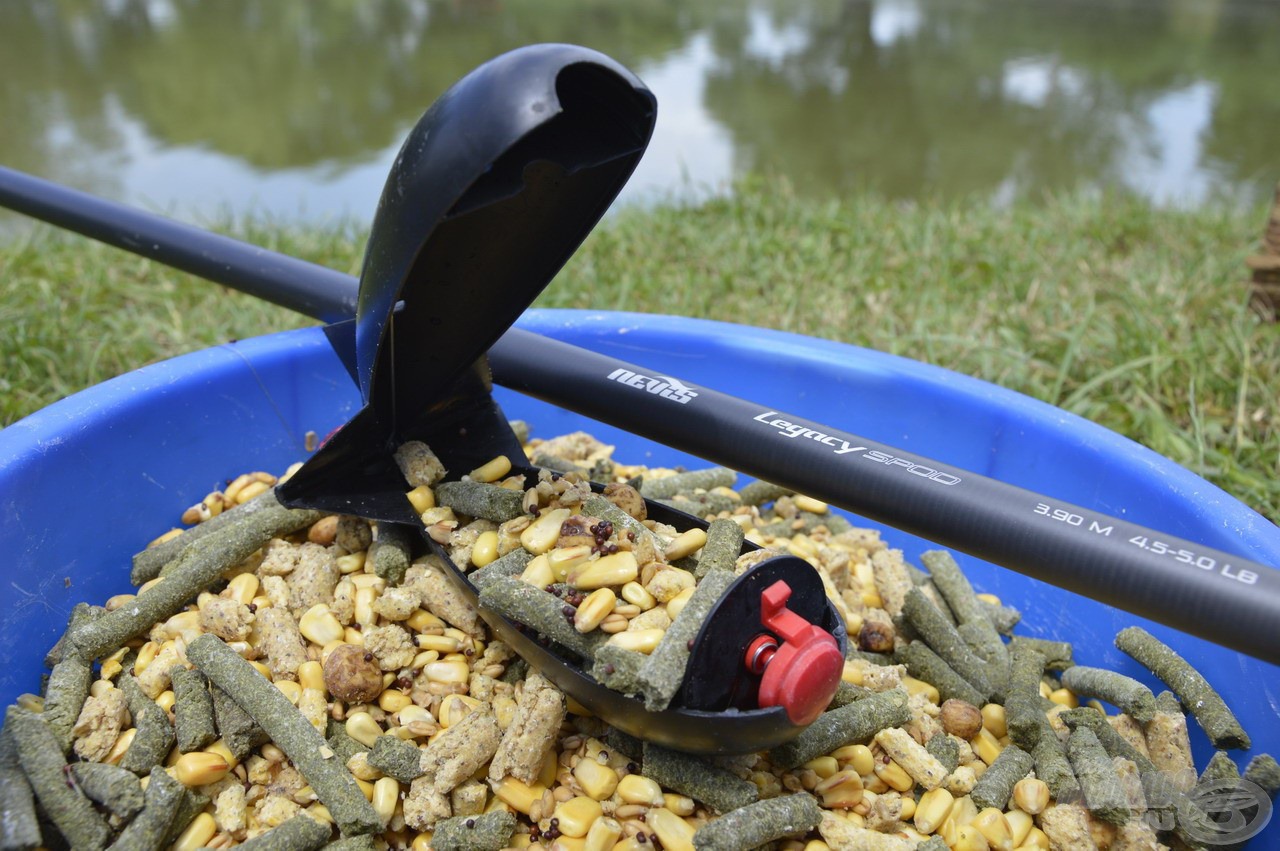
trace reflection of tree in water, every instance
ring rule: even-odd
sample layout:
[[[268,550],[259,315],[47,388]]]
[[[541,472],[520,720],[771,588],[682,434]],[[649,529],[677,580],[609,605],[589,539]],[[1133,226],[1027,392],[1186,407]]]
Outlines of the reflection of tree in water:
[[[864,0],[804,4],[758,2],[751,11],[774,32],[803,25],[806,36],[798,50],[766,56],[749,50],[748,24],[741,20],[718,26],[713,40],[719,61],[707,80],[707,108],[733,132],[740,169],[786,173],[804,191],[822,193],[870,185],[894,197],[990,193],[1003,186],[1027,193],[1072,187],[1080,183],[1117,184],[1125,177],[1122,150],[1156,146],[1144,113],[1158,99],[1204,78],[1217,88],[1217,107],[1204,150],[1225,179],[1247,181],[1276,170],[1275,149],[1257,129],[1257,110],[1271,109],[1270,127],[1280,127],[1280,106],[1263,89],[1280,71],[1276,18],[1270,17],[1270,36],[1247,38],[1233,29],[1243,18],[1225,14],[1180,21],[1167,7],[1147,2],[1099,6],[995,0],[980,3],[924,2],[917,29],[880,45],[873,36],[873,4]],[[1007,90],[1006,71],[1020,59],[1033,78],[1033,97]],[[1269,40],[1270,55],[1259,64],[1263,47],[1236,55],[1240,45]],[[1227,109],[1236,103],[1251,104],[1254,120],[1248,121],[1249,109]]]
[[[467,70],[504,51],[540,40],[614,45],[609,52],[623,62],[637,62],[670,52],[682,41],[681,5],[673,0],[616,4],[585,13],[580,2],[519,3],[317,0],[284,4],[267,0],[171,0],[166,4],[129,0],[106,4],[81,2],[12,3],[1,9],[0,114],[22,116],[11,135],[28,141],[29,150],[11,151],[15,138],[4,141],[5,158],[15,165],[48,174],[60,172],[46,157],[41,141],[58,121],[99,151],[120,148],[121,140],[109,137],[111,103],[117,104],[164,145],[207,147],[266,170],[331,162],[341,166],[360,161],[394,144],[431,101]],[[47,105],[66,100],[59,110]]]

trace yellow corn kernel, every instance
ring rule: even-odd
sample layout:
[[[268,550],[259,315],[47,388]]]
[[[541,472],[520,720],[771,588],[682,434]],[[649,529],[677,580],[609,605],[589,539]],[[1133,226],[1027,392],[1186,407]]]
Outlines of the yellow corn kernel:
[[[452,694],[447,696],[441,701],[438,711],[439,724],[446,728],[459,722],[481,705],[481,701],[468,695]]]
[[[1011,810],[1003,814],[1010,829],[1014,849],[1020,847],[1025,841],[1034,825],[1032,815],[1020,810]]]
[[[808,496],[798,494],[793,497],[793,501],[796,508],[800,510],[815,514],[826,514],[830,507],[824,502]]]
[[[166,690],[159,695],[154,702],[167,712],[172,711],[176,698],[175,693],[171,690]]]
[[[426,633],[434,635],[438,635],[442,633],[446,625],[442,619],[426,610],[418,608],[405,620],[405,626],[417,633]]]
[[[668,616],[673,620],[678,616],[693,595],[695,588],[686,588],[665,603]]]
[[[1054,690],[1050,693],[1049,698],[1052,702],[1072,708],[1077,708],[1079,705],[1079,701],[1076,695],[1065,687]]]
[[[665,633],[664,629],[652,628],[646,629],[628,630],[614,634],[609,639],[607,643],[629,650],[645,654],[651,653],[657,646]]]
[[[980,830],[973,824],[957,826],[955,841],[951,845],[952,851],[990,851],[990,845]]]
[[[120,734],[105,758],[104,761],[110,764],[118,764],[121,759],[132,743],[137,731],[136,728],[129,728]]]
[[[111,597],[105,602],[104,607],[109,611],[113,611],[120,608],[136,599],[136,595],[132,594],[119,594]]]
[[[584,590],[623,585],[636,579],[639,574],[639,567],[635,555],[629,551],[620,551],[583,564],[569,572],[567,582],[576,589]]]
[[[90,687],[90,695],[94,697],[100,697],[105,693],[115,687],[108,679],[99,679],[94,681]]]
[[[944,788],[938,787],[923,794],[917,802],[913,816],[913,822],[917,830],[926,835],[934,833],[946,821],[953,807],[954,797]]]
[[[663,792],[660,787],[655,781],[637,774],[629,774],[621,778],[615,791],[624,804],[638,804],[653,807],[661,806],[664,802]]]
[[[983,726],[995,737],[999,739],[1007,735],[1006,715],[1004,706],[1000,704],[988,703],[981,708],[981,714],[983,721]]]
[[[472,549],[471,558],[472,563],[478,567],[483,567],[494,561],[498,556],[499,539],[496,531],[491,530],[482,533],[478,536]]]
[[[903,685],[910,695],[923,695],[931,702],[935,704],[940,704],[940,695],[936,687],[931,684],[909,676],[905,676],[901,679]]]
[[[535,784],[553,788],[556,784],[556,779],[559,773],[560,768],[555,749],[551,748],[546,752],[540,765],[538,774],[535,780]]]
[[[891,788],[899,792],[908,792],[914,787],[915,783],[908,773],[896,761],[891,761],[877,765],[874,770],[876,775]]]
[[[513,720],[517,707],[516,701],[507,695],[496,695],[492,702],[492,706],[496,720],[500,728],[505,731]]]
[[[440,654],[450,654],[458,652],[461,646],[460,642],[452,636],[436,635],[423,635],[419,634],[417,641],[418,646],[424,651],[434,651]]]
[[[179,835],[170,847],[170,851],[195,851],[206,846],[217,833],[217,826],[213,816],[209,813],[201,812],[191,822]]]
[[[377,739],[383,732],[381,728],[368,712],[355,712],[348,717],[345,723],[345,731],[353,739],[369,747],[373,747]]]
[[[559,537],[562,524],[572,515],[567,507],[545,511],[524,530],[520,533],[520,540],[523,547],[528,551],[536,556],[546,553],[552,549]]]
[[[366,799],[371,801],[373,796],[375,787],[374,782],[356,778],[356,782],[362,793]]]
[[[386,689],[378,696],[378,706],[388,713],[394,713],[414,703],[409,695],[397,689]]]
[[[149,542],[147,546],[148,549],[167,542],[177,537],[182,534],[184,530],[179,528],[172,528],[167,532]]]
[[[860,775],[868,775],[873,773],[875,765],[874,756],[869,747],[861,744],[843,747],[833,752],[832,756],[842,764],[846,764]]]
[[[501,780],[493,790],[497,798],[517,811],[527,816],[533,803],[541,800],[543,793],[547,791],[546,786],[537,785],[531,786],[513,777],[507,776]]]
[[[593,823],[585,838],[584,851],[612,851],[622,836],[623,830],[621,824],[614,818],[602,816]]]
[[[597,628],[609,614],[613,612],[618,599],[610,588],[599,588],[589,594],[578,607],[574,615],[573,621],[576,632],[585,634]]]
[[[912,820],[916,807],[916,800],[908,795],[902,795],[899,816],[900,820],[905,822]]]
[[[501,479],[509,473],[512,467],[510,459],[503,454],[492,459],[469,473],[469,478],[473,481],[484,483],[492,483]]]
[[[1039,827],[1033,827],[1029,832],[1021,847],[1024,849],[1037,849],[1037,851],[1049,851],[1051,846],[1047,836]]]
[[[707,537],[706,532],[699,528],[693,528],[682,533],[670,542],[663,551],[668,562],[672,562],[692,555],[705,545]]]
[[[979,812],[971,824],[985,839],[992,851],[1012,851],[1015,846],[1009,824],[1002,812],[994,807],[988,807]]]
[[[133,667],[135,676],[142,673],[146,668],[155,658],[160,650],[160,646],[154,642],[148,641],[138,651]]]
[[[696,805],[693,799],[687,796],[671,793],[664,793],[664,807],[682,818],[690,816],[695,812]]]
[[[259,661],[251,661],[249,664],[260,674],[270,682],[272,679],[272,675],[270,670],[267,665]]]
[[[832,756],[822,756],[805,763],[803,767],[813,771],[822,779],[827,779],[836,773],[840,768],[838,760]]]
[[[380,593],[385,589],[386,583],[383,578],[371,572],[373,566],[366,561],[365,572],[352,575],[346,578],[358,589],[365,588],[372,588]]]
[[[453,684],[464,684],[468,682],[470,674],[468,664],[464,661],[439,661],[427,664],[423,670],[427,680],[438,683]]]
[[[339,556],[335,561],[340,574],[347,576],[356,574],[364,568],[366,557],[366,551],[362,551]]]
[[[536,557],[530,561],[520,575],[520,580],[540,589],[544,590],[557,581],[547,556],[543,554]]]
[[[981,593],[974,595],[979,599],[993,606],[997,606],[998,607],[1002,605],[1001,598],[991,593]]]
[[[304,809],[303,812],[320,823],[327,824],[333,824],[333,818],[326,806],[317,802]]]
[[[204,749],[205,753],[212,754],[222,758],[223,761],[228,765],[229,769],[233,769],[237,766],[238,762],[228,745],[220,738]]]
[[[862,592],[861,597],[863,604],[869,608],[883,608],[883,601],[879,593],[873,590],[867,590]]]
[[[420,515],[430,509],[436,507],[436,502],[433,490],[428,485],[421,485],[407,492],[406,495],[412,506],[416,514]]]
[[[603,765],[593,758],[583,758],[573,770],[573,774],[585,794],[596,801],[601,801],[612,795],[620,780],[617,773],[611,766]]]
[[[224,778],[231,769],[227,761],[217,754],[197,751],[193,751],[180,756],[174,767],[174,777],[185,786],[189,788],[216,782]]]
[[[832,809],[850,809],[858,805],[864,798],[864,784],[860,775],[851,769],[847,769],[835,773],[817,784],[814,789],[814,794],[820,797],[825,808]]]
[[[390,777],[383,777],[375,782],[371,798],[371,803],[384,825],[389,822],[394,813],[399,796],[400,788],[398,781]]]
[[[647,611],[657,605],[656,599],[638,581],[625,583],[620,590],[620,595],[627,603],[637,606],[643,611]]]
[[[354,610],[354,620],[362,626],[369,626],[374,623],[375,615],[373,604],[378,594],[377,589],[370,587],[358,587],[355,595]]]
[[[811,840],[803,846],[802,851],[831,851],[830,847],[822,840]]]
[[[122,660],[124,656],[128,651],[128,647],[121,647],[120,649],[111,654],[103,661],[100,672],[101,680],[110,681],[123,670]]]
[[[818,553],[818,548],[816,543],[806,535],[801,534],[797,534],[788,542],[787,547],[788,551],[793,555],[799,558],[807,560],[812,560],[816,558]]]
[[[313,689],[324,691],[326,687],[323,675],[323,669],[321,663],[316,661],[309,661],[301,664],[298,669],[299,682],[304,689]]]
[[[694,851],[693,837],[695,832],[695,828],[682,818],[664,807],[650,809],[645,815],[645,822],[657,835],[663,851]]]
[[[412,842],[410,847],[410,851],[432,851],[431,843],[433,836],[433,831],[426,831],[417,835]],[[516,840],[521,834],[517,834],[512,840]],[[529,834],[523,834],[526,838]]]
[[[258,496],[267,491],[270,486],[266,482],[260,481],[255,481],[245,486],[235,497],[235,503],[241,505]]]
[[[290,702],[296,706],[302,694],[302,688],[297,682],[284,680],[273,683],[277,688],[288,698]]]
[[[344,628],[327,604],[318,603],[302,614],[298,621],[299,632],[308,640],[320,646],[342,638],[344,632]]]
[[[1039,684],[1039,689],[1041,696],[1047,699],[1051,696],[1052,690],[1048,684],[1042,680]]]
[[[363,646],[364,642],[364,636],[360,629],[353,627],[347,627],[344,631],[342,643],[353,644],[359,646]]]
[[[581,838],[585,837],[594,821],[602,816],[602,807],[599,801],[585,796],[576,796],[562,803],[555,808],[554,817],[558,819],[560,834],[572,838]]]
[[[1039,815],[1048,804],[1050,795],[1048,786],[1044,781],[1037,778],[1028,777],[1020,780],[1013,786],[1012,797],[1013,803],[1022,811],[1031,815]]]
[[[988,766],[992,764],[1004,748],[992,733],[983,727],[970,741],[971,746],[983,762]]]

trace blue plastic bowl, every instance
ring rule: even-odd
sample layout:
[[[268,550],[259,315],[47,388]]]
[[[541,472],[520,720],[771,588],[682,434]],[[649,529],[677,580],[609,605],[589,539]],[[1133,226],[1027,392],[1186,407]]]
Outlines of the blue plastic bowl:
[[[130,590],[128,574],[131,555],[175,523],[183,510],[239,472],[258,468],[278,472],[304,456],[304,433],[325,434],[359,409],[359,395],[318,328],[227,344],[143,368],[67,398],[0,432],[0,541],[7,595],[0,645],[0,699],[9,704],[19,693],[39,690],[42,656],[60,633],[72,606]],[[622,313],[531,311],[519,322],[522,327],[930,457],[1273,565],[1280,564],[1280,529],[1212,485],[1170,461],[1104,428],[1018,394],[955,373],[872,351],[794,335],[702,320]],[[1218,687],[1254,739],[1254,751],[1235,755],[1242,764],[1255,752],[1280,753],[1280,669],[977,560],[959,558],[975,585],[1024,611],[1019,633],[1072,641],[1078,662],[1116,669],[1160,688],[1152,677],[1112,646],[1119,629],[1138,622],[1177,648]],[[495,393],[509,417],[526,419],[540,437],[584,429],[617,446],[616,457],[630,463],[700,465],[689,456],[499,388]],[[931,544],[886,528],[884,536],[914,562]],[[1192,729],[1199,766],[1212,754],[1203,734]]]

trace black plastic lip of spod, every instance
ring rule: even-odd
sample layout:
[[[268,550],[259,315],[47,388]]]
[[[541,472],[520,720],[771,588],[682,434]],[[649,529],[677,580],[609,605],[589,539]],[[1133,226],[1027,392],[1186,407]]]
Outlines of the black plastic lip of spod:
[[[360,388],[365,405],[354,418],[334,434],[278,492],[283,502],[417,527],[426,546],[445,562],[451,579],[474,604],[476,592],[441,546],[431,540],[405,497],[406,484],[392,457],[395,446],[417,439],[431,446],[455,478],[500,454],[523,459],[523,451],[493,397],[484,354],[532,302],[595,225],[633,171],[651,136],[656,108],[652,94],[631,73],[601,54],[569,45],[537,45],[500,56],[466,76],[433,105],[410,133],[389,175],[376,214],[361,275],[356,320],[327,328],[332,343]],[[702,684],[697,696],[715,709],[672,708],[659,713],[594,681],[582,668],[499,614],[480,612],[500,638],[576,701],[624,732],[687,752],[744,754],[781,744],[800,732],[781,707],[741,710],[732,705],[743,688],[735,667],[699,662],[688,673]],[[647,501],[651,517],[686,529],[704,521]],[[707,620],[694,645],[730,627],[725,617]],[[820,625],[841,623],[828,602]],[[821,586],[811,566],[796,561]],[[536,478],[536,469],[514,469]]]

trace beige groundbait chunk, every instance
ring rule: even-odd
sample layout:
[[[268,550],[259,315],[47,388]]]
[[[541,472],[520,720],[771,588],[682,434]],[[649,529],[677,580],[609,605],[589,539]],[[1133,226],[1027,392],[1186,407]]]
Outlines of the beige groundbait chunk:
[[[821,815],[822,820],[818,829],[823,839],[832,851],[913,851],[918,844],[913,840],[891,835],[860,827],[828,810],[824,810]]]
[[[484,630],[478,612],[445,574],[445,569],[434,556],[430,556],[413,564],[405,574],[404,586],[416,589],[423,608],[474,638],[483,638]]]
[[[552,684],[541,675],[536,673],[529,676],[520,691],[515,715],[505,732],[490,765],[488,778],[497,783],[507,776],[511,776],[527,784],[532,784],[539,772],[544,756],[555,744],[559,729],[566,715],[566,703],[564,695]]]
[[[127,698],[119,688],[109,688],[98,695],[87,698],[72,729],[75,753],[83,759],[95,762],[105,760],[129,718]]]
[[[433,791],[445,795],[474,774],[495,755],[502,738],[502,732],[490,707],[481,705],[450,727],[423,750],[420,760],[423,778],[429,778]]]
[[[899,615],[908,591],[915,586],[904,564],[902,551],[898,549],[884,549],[873,553],[870,560],[872,565],[875,587],[881,598],[884,609],[892,616]]]
[[[297,623],[287,609],[273,606],[257,610],[256,625],[260,639],[258,647],[266,654],[268,667],[274,679],[296,680],[298,667],[309,659],[306,641],[300,633]]]
[[[1049,839],[1052,851],[1097,851],[1097,846],[1091,835],[1087,810],[1080,804],[1051,804],[1039,815],[1039,826]]]
[[[316,604],[332,602],[334,589],[340,577],[339,569],[333,554],[328,548],[312,543],[304,543],[298,547],[297,565],[286,580],[289,586],[289,608],[296,618]]]
[[[418,441],[409,441],[398,448],[394,454],[395,460],[410,487],[431,486],[443,479],[447,471],[440,460],[425,443]]]
[[[218,596],[207,596],[201,603],[199,613],[200,626],[206,632],[211,633],[228,642],[248,640],[254,621],[254,615],[247,606],[236,600]]]
[[[933,756],[904,730],[895,727],[882,729],[875,736],[875,740],[894,761],[899,764],[914,781],[926,790],[931,790],[941,785],[948,773],[944,765]]]
[[[1192,784],[1196,775],[1190,745],[1186,716],[1180,712],[1171,712],[1158,709],[1145,729],[1147,750],[1153,763],[1159,771],[1181,776],[1189,774]],[[1182,784],[1182,788],[1189,788],[1189,784]]]

